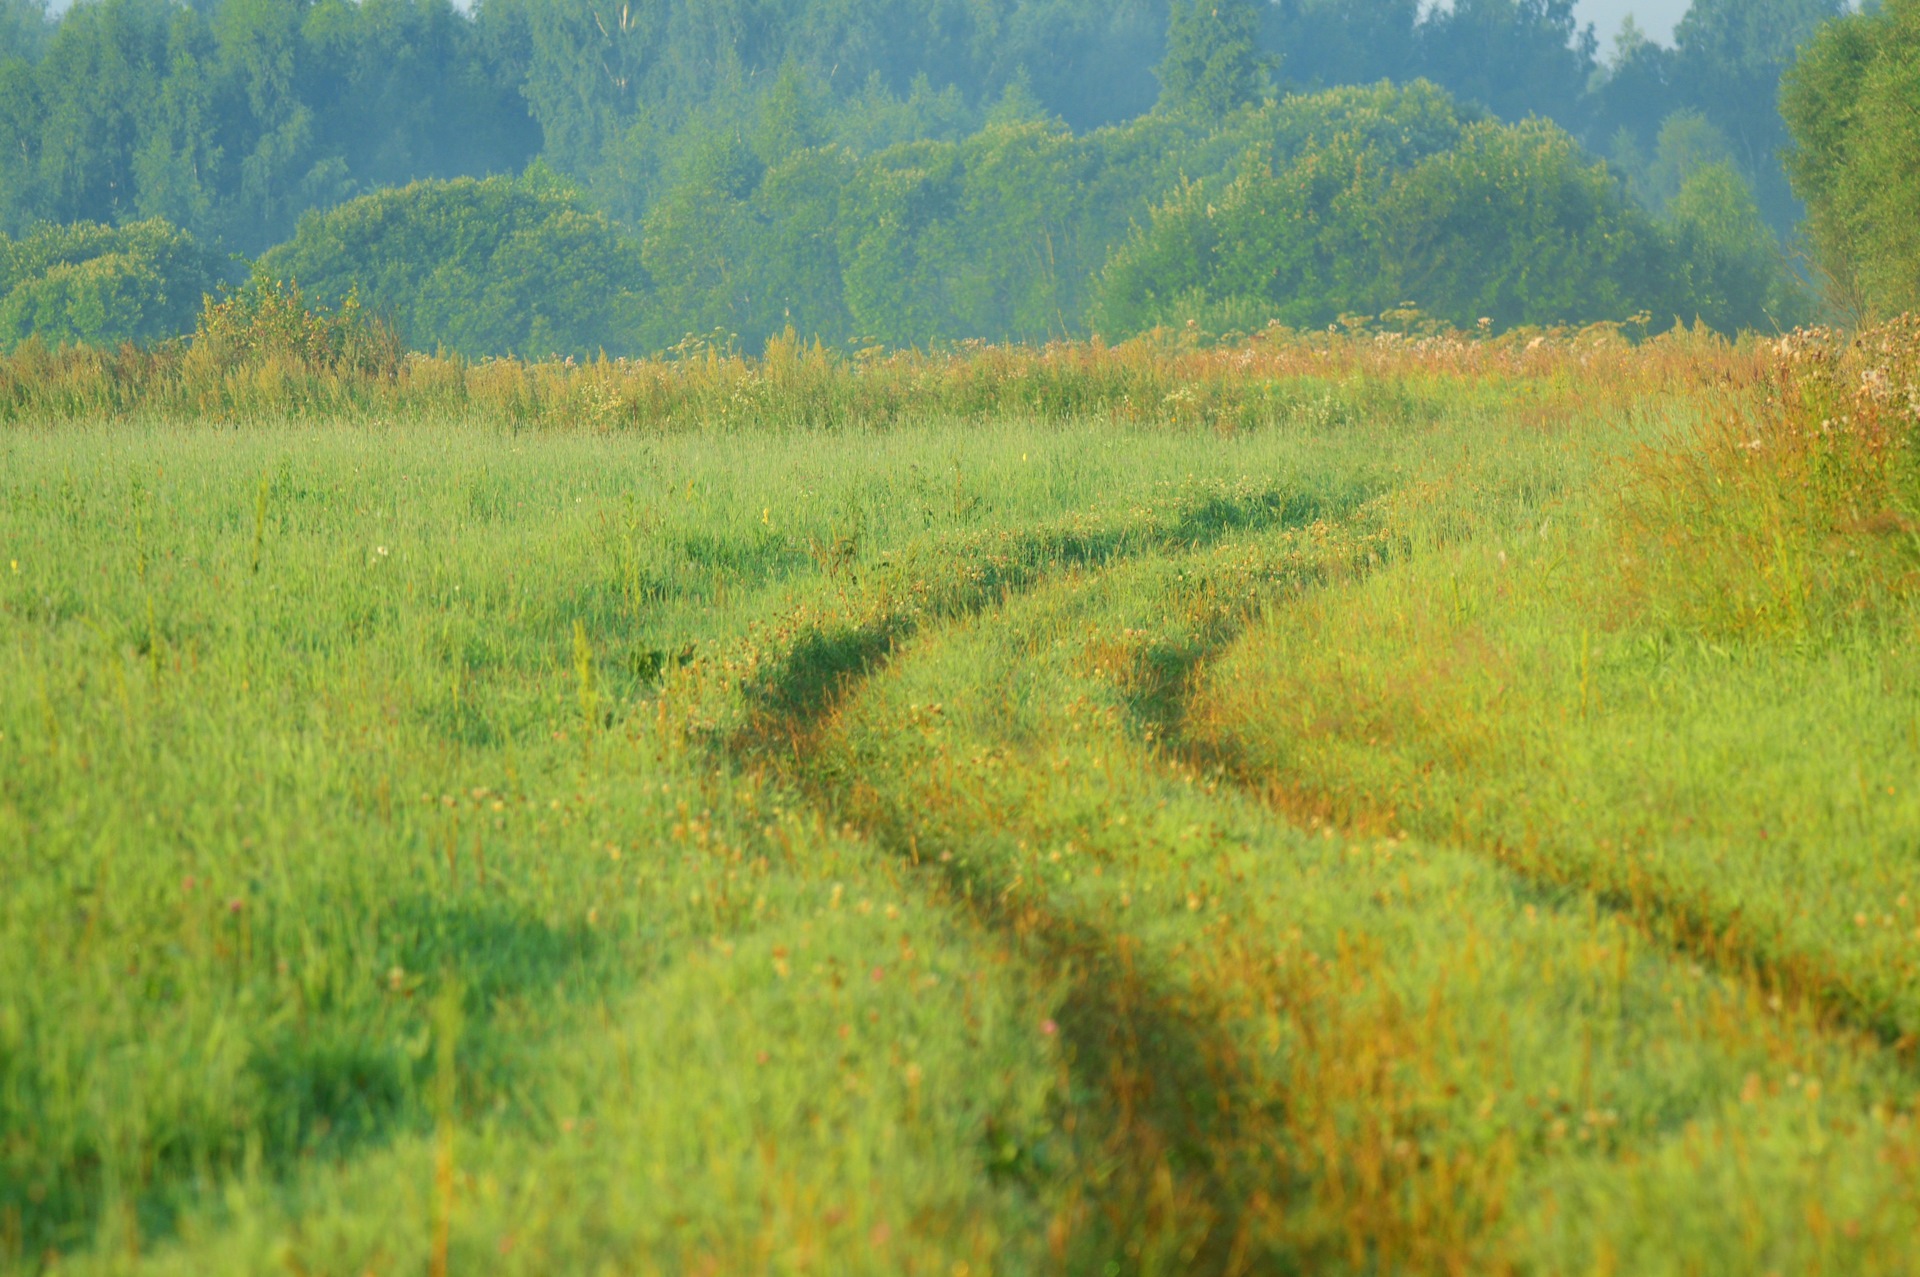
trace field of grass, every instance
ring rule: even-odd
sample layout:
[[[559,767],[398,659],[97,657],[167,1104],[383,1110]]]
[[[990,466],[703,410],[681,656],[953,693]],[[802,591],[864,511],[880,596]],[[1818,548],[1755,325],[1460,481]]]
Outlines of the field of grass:
[[[215,375],[169,357],[28,352],[0,369],[0,1271],[367,1273],[1897,1273],[1919,1270],[1920,765],[1919,339],[1895,327],[1848,346],[1826,336],[1737,347],[1682,334],[1636,346],[1607,331],[1481,341],[1287,337],[1216,351],[1149,345],[844,361],[813,351],[578,368],[417,360],[379,374],[266,364]]]

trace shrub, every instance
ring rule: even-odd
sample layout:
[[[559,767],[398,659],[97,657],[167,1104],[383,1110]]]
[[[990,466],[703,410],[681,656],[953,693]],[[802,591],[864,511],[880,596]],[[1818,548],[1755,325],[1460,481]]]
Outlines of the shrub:
[[[1095,312],[1098,325],[1119,335],[1189,317],[1193,307],[1258,311],[1291,326],[1321,326],[1349,313],[1376,313],[1405,302],[1463,328],[1486,318],[1501,326],[1622,318],[1642,309],[1660,310],[1670,286],[1665,248],[1657,229],[1626,199],[1617,182],[1554,125],[1536,119],[1514,127],[1484,120],[1463,125],[1428,149],[1410,149],[1392,139],[1348,128],[1311,140],[1291,156],[1251,153],[1239,176],[1219,190],[1203,182],[1185,185],[1109,263]]]
[[[533,356],[636,352],[645,279],[638,244],[565,184],[537,166],[521,179],[425,181],[364,196],[329,211],[303,216],[294,239],[261,257],[255,271],[262,280],[295,281],[317,302],[338,307],[357,294],[357,304],[387,319],[406,343],[421,350],[439,346],[469,357],[514,353]]]
[[[367,312],[352,291],[336,309],[310,305],[297,285],[258,278],[243,288],[206,301],[191,344],[194,363],[225,369],[276,363],[301,371],[389,379],[397,373],[405,357],[405,347],[392,328]]]
[[[18,241],[0,235],[0,349],[12,349],[32,336],[49,345],[73,344],[108,345],[176,336],[190,329],[202,298],[221,278],[218,259],[200,249],[189,235],[158,219],[117,227],[85,222],[65,226],[43,225]]]

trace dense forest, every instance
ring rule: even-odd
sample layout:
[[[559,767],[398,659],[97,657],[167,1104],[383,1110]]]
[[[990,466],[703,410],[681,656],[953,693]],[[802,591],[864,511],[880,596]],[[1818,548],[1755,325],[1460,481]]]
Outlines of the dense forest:
[[[1801,207],[1787,179],[1780,79],[1845,0],[1696,0],[1667,49],[1626,25],[1607,47],[1555,0],[1005,0],[485,0],[466,13],[434,0],[84,0],[53,21],[35,0],[0,0],[0,234],[0,342],[144,339],[183,329],[178,298],[246,277],[296,279],[323,303],[355,293],[415,345],[469,354],[637,353],[716,331],[753,347],[783,329],[853,346],[1129,332],[1187,320],[1217,333],[1277,321],[1298,327],[1407,307],[1467,327],[1629,318],[1775,328],[1808,313],[1788,262]],[[1800,162],[1820,245],[1841,243],[1843,170]],[[1819,41],[1823,65],[1861,62],[1852,45],[1909,21],[1898,2]],[[1803,116],[1852,72],[1828,68],[1791,98]]]

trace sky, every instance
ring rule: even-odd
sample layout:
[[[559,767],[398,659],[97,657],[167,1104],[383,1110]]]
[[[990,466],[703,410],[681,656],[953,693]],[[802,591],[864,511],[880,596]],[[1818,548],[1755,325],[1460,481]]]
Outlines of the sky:
[[[1602,57],[1611,50],[1613,38],[1625,17],[1631,14],[1640,28],[1655,40],[1665,44],[1672,44],[1673,29],[1689,6],[1689,0],[1577,0],[1575,7],[1577,19],[1581,26],[1592,23],[1601,39]]]

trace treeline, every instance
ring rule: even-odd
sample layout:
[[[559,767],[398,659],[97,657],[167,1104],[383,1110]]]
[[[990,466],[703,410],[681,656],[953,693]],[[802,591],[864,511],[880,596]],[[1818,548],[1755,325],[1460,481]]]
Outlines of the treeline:
[[[1698,318],[1724,331],[1792,325],[1802,305],[1746,188],[1724,165],[1696,171],[1661,219],[1648,214],[1564,132],[1542,119],[1511,126],[1462,108],[1434,86],[1350,88],[1243,104],[1218,120],[1171,110],[1079,135],[1052,120],[1008,115],[957,141],[907,142],[868,156],[826,142],[795,78],[742,131],[710,134],[701,164],[668,191],[632,232],[597,208],[583,189],[537,163],[520,177],[418,182],[304,217],[297,234],[255,264],[261,278],[298,281],[322,305],[357,304],[389,319],[409,345],[466,355],[640,355],[698,336],[740,337],[748,350],[787,330],[844,348],[926,346],[978,337],[1042,342],[1095,331],[1120,338],[1158,326],[1192,327],[1211,337],[1268,326],[1315,327],[1395,311],[1397,324],[1497,328],[1643,316],[1657,329]],[[92,269],[91,292],[39,328],[44,337],[99,342],[147,332],[84,327],[128,311],[112,299],[147,276]],[[44,231],[13,246],[24,268],[0,275],[0,297],[50,292],[31,269],[68,241],[96,244],[160,224],[111,232]],[[176,268],[208,278],[204,260],[183,257]],[[132,262],[145,242],[126,241],[114,260]]]
[[[682,134],[739,119],[788,72],[805,79],[831,106],[830,138],[865,153],[911,139],[955,140],[978,129],[1010,95],[1079,132],[1140,117],[1160,102],[1170,46],[1168,0],[482,0],[467,14],[439,0],[84,0],[50,23],[39,0],[0,0],[0,229],[17,234],[38,220],[117,222],[160,216],[226,251],[258,252],[286,238],[301,212],[412,179],[516,172],[536,154],[584,185],[611,215],[636,223],[689,158]],[[1431,8],[1413,0],[1230,0],[1205,15],[1240,24],[1259,62],[1258,87],[1278,93],[1423,78],[1509,122],[1540,114],[1629,170],[1651,195],[1660,190],[1660,131],[1677,113],[1706,125],[1685,144],[1734,159],[1777,229],[1793,216],[1776,157],[1786,140],[1776,103],[1779,75],[1819,24],[1845,10],[1845,0],[1696,0],[1668,50],[1627,28],[1605,55],[1593,30],[1576,28],[1570,0],[1466,0]],[[1180,4],[1174,4],[1173,44],[1181,43]]]
[[[1273,0],[638,0],[484,0],[468,15],[439,0],[85,0],[52,24],[32,0],[0,0],[0,230],[13,234],[0,299],[46,341],[140,339],[167,327],[141,271],[237,281],[236,252],[331,304],[356,294],[416,345],[468,353],[641,353],[720,330],[754,347],[786,329],[850,346],[1125,333],[1166,321],[1225,331],[1274,320],[1310,326],[1406,304],[1461,326],[1675,316],[1729,328],[1787,323],[1803,312],[1776,243],[1796,213],[1776,156],[1786,137],[1774,99],[1782,67],[1843,0],[1696,0],[1669,51],[1625,29],[1607,57],[1564,0]],[[198,256],[149,262],[130,239],[113,267],[87,267],[68,241],[110,246],[157,219],[187,232]]]

